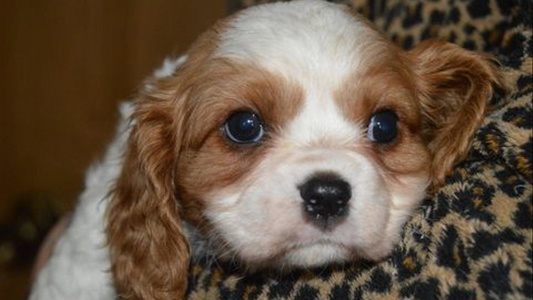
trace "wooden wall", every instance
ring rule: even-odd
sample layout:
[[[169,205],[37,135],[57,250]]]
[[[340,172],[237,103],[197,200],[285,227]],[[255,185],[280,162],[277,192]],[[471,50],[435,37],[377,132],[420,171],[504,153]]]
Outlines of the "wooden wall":
[[[85,169],[99,156],[114,132],[117,102],[131,97],[140,83],[168,54],[181,52],[205,29],[226,13],[226,3],[222,0],[132,0],[124,1],[102,0],[24,0],[18,1],[0,0],[0,221],[8,219],[15,203],[21,199],[30,197],[47,198],[57,201],[66,209],[71,207],[82,188]],[[0,276],[1,299],[5,299],[5,277]],[[12,286],[14,295],[19,295],[16,287]]]
[[[84,170],[101,152],[103,146],[114,131],[117,103],[132,96],[142,79],[149,73],[170,53],[183,51],[197,35],[225,13],[224,1],[150,0],[111,1],[107,0],[76,1],[62,0],[26,0],[18,1],[0,0],[0,190],[1,212],[11,200],[29,193],[46,193],[67,201],[72,201],[80,190]]]

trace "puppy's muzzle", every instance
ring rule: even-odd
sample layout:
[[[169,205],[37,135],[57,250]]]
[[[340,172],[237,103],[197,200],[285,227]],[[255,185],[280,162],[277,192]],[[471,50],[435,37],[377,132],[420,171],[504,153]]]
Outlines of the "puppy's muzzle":
[[[304,212],[307,218],[318,226],[324,229],[330,228],[346,217],[348,213],[348,203],[352,196],[350,184],[339,176],[332,173],[318,173],[307,179],[303,184],[299,186],[300,194],[303,200]]]

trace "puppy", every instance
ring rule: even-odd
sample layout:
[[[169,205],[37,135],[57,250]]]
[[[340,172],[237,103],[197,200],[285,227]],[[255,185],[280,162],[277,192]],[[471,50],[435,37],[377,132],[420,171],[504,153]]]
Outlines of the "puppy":
[[[192,257],[206,255],[239,263],[247,270],[305,268],[360,259],[380,260],[389,255],[398,241],[403,226],[430,188],[438,188],[452,168],[468,151],[471,138],[482,121],[488,100],[501,80],[497,68],[482,54],[469,52],[457,46],[441,42],[425,42],[410,51],[404,51],[388,41],[370,25],[345,7],[323,1],[296,1],[252,7],[220,22],[199,38],[183,59],[170,61],[147,82],[134,104],[123,106],[123,115],[131,121],[123,123],[103,162],[90,170],[86,189],[72,220],[34,284],[32,299],[181,299],[186,291],[188,266]]]

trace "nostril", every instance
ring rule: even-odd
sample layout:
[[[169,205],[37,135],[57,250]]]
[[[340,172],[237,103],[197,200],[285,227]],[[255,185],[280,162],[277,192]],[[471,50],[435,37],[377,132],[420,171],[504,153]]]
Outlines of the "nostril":
[[[351,188],[350,184],[335,174],[327,173],[320,173],[310,178],[299,187],[301,197],[304,201],[304,209],[307,215],[313,218],[313,220],[326,221],[330,218],[344,216],[347,212],[347,204],[351,197]]]

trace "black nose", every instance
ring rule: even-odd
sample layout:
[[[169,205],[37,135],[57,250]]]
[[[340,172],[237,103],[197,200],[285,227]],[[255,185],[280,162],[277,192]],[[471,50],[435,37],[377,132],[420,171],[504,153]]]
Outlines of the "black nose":
[[[299,187],[301,196],[304,201],[304,211],[312,220],[322,225],[326,224],[330,221],[346,215],[347,213],[347,204],[351,197],[351,188],[350,184],[335,174],[325,173],[321,173],[310,178]]]

